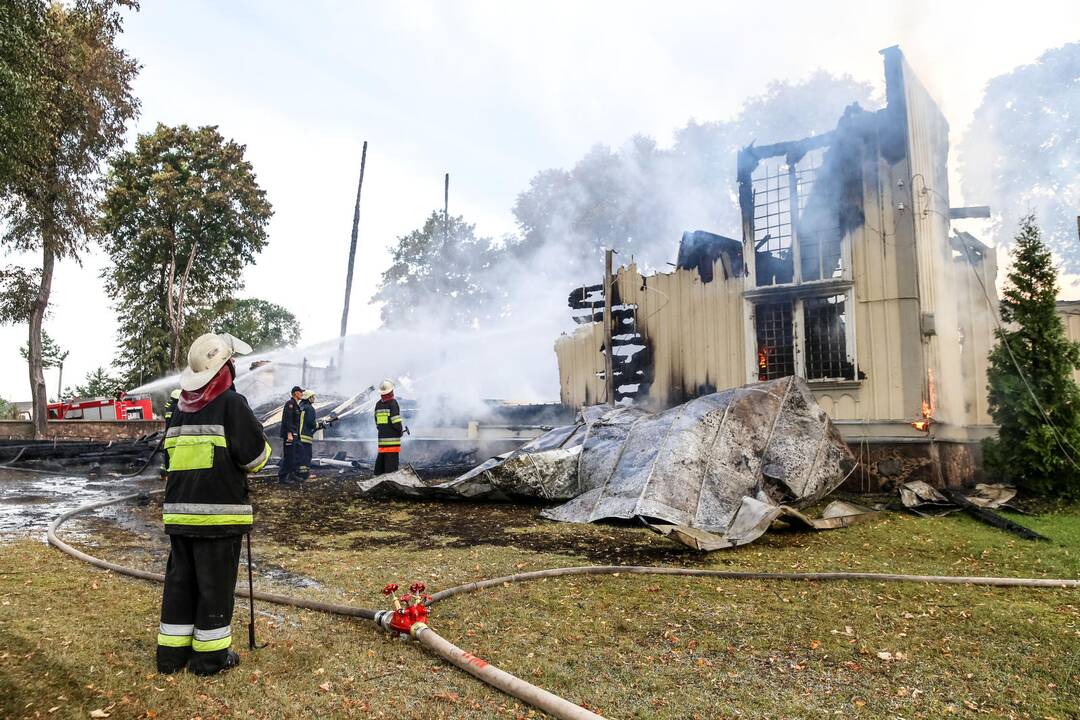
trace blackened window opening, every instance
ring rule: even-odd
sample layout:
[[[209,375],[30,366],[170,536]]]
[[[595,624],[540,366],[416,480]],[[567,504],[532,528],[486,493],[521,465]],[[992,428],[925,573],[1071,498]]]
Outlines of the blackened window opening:
[[[827,174],[821,183],[821,150],[807,154],[796,166],[796,190],[798,201],[798,217],[796,232],[799,249],[801,281],[808,282],[840,278],[843,272],[842,253],[842,239],[839,220],[839,199],[836,192],[835,180]]]
[[[754,211],[754,244],[756,285],[761,286],[792,283],[794,279],[794,262],[790,208],[791,192],[789,167],[784,163],[762,163],[752,180]]]
[[[838,379],[854,380],[854,366],[847,354],[846,341],[847,329],[846,296],[841,294],[829,296],[806,298],[803,302],[805,345],[805,361],[806,379],[811,380]]]
[[[842,232],[840,225],[840,199],[836,178],[822,164],[826,150],[819,148],[807,152],[794,166],[782,160],[761,163],[752,174],[755,280],[758,287],[843,278]],[[798,279],[795,272],[796,254],[799,266]]]
[[[793,304],[789,301],[772,303],[760,303],[755,306],[755,320],[757,341],[758,379],[764,381],[795,375],[795,364],[793,318]]]

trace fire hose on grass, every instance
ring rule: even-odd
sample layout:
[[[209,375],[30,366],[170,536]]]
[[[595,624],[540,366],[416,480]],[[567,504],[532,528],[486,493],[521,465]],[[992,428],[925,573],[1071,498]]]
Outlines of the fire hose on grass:
[[[389,632],[412,637],[434,654],[499,690],[562,720],[604,720],[601,716],[502,670],[465,651],[438,635],[427,623],[429,609],[433,604],[450,597],[510,583],[577,575],[641,574],[715,578],[737,580],[836,581],[917,582],[941,584],[1044,588],[1080,588],[1080,579],[1066,579],[915,575],[857,572],[763,572],[706,570],[667,567],[610,565],[557,568],[510,575],[456,586],[431,595],[425,595],[423,583],[413,583],[408,594],[398,599],[393,594],[399,587],[395,584],[387,585],[383,592],[394,600],[395,610],[375,610],[287,596],[237,586],[235,594],[277,604],[372,620]],[[164,575],[117,564],[92,556],[73,547],[59,538],[57,532],[61,525],[75,515],[165,491],[159,490],[148,493],[135,493],[82,506],[61,514],[47,528],[48,542],[64,553],[97,567],[132,577],[159,582],[164,582]]]

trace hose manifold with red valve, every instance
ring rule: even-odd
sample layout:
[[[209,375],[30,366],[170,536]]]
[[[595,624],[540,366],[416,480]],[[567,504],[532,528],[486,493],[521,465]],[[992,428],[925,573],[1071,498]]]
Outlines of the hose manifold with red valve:
[[[383,594],[393,601],[394,609],[377,612],[375,621],[388,631],[415,638],[420,631],[426,628],[429,611],[428,605],[433,597],[424,593],[426,586],[420,582],[414,582],[409,588],[410,592],[399,597],[395,595],[399,588],[398,584],[390,583],[383,588]]]

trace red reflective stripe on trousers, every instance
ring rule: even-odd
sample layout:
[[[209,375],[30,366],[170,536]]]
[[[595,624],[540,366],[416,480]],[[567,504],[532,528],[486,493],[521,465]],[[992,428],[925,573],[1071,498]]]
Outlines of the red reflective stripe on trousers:
[[[400,446],[386,446],[384,447],[379,447],[378,452],[379,454],[388,453],[400,453]]]

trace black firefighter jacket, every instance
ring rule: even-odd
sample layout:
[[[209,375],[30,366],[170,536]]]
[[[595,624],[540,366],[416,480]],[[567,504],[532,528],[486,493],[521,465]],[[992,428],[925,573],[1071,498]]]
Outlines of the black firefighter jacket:
[[[262,426],[252,412],[245,398],[233,389],[228,389],[200,410],[193,412],[175,411],[164,444],[169,459],[163,518],[167,534],[209,537],[220,537],[244,534],[250,530],[253,517],[248,495],[248,474],[260,471],[270,457],[271,449],[264,435]]]

